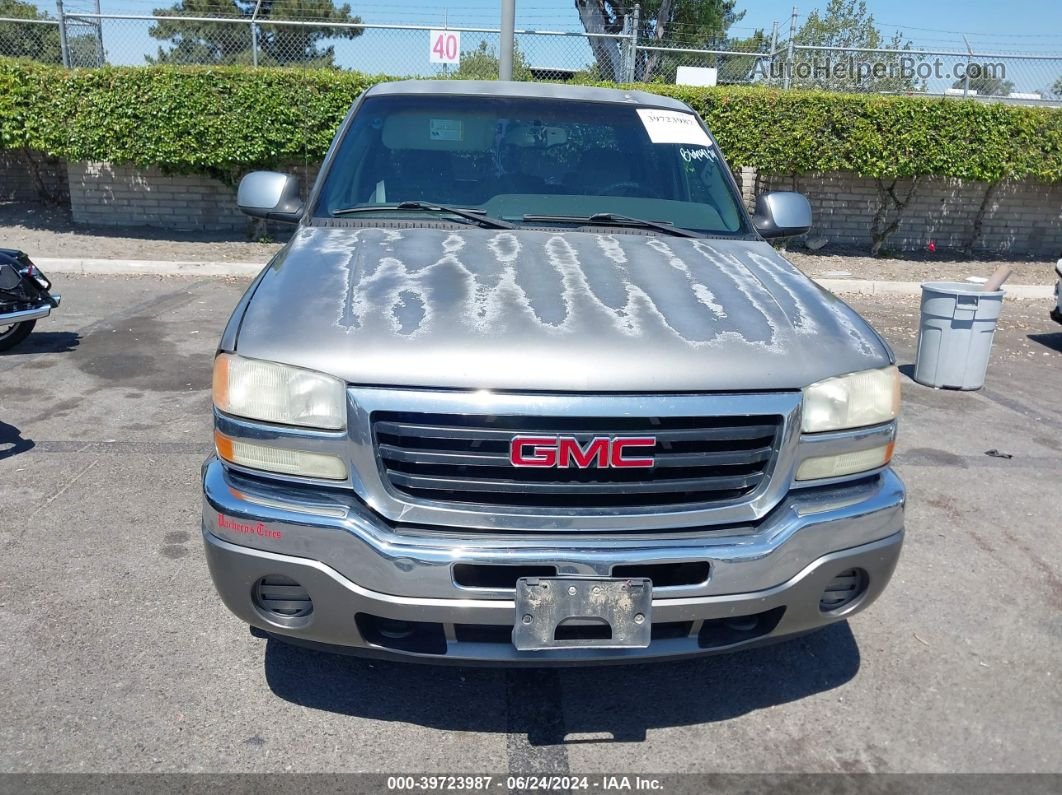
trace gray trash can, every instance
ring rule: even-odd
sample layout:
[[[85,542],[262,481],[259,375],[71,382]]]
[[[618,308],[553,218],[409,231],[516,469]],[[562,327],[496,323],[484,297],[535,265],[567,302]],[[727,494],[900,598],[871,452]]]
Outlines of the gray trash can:
[[[976,390],[983,386],[996,325],[1001,309],[1004,291],[983,292],[976,284],[957,282],[927,282],[922,285],[921,317],[914,377],[917,382],[931,387]]]

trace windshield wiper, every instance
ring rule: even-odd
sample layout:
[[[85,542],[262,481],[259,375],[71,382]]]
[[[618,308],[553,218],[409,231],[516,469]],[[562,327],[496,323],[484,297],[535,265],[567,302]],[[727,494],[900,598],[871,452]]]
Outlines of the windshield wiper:
[[[340,209],[332,211],[332,216],[338,216],[377,211],[420,211],[444,214],[450,214],[473,221],[486,228],[505,229],[513,229],[513,225],[505,221],[487,216],[485,211],[452,207],[447,205],[417,201],[405,201],[392,204],[365,205]]]
[[[600,224],[652,229],[670,235],[682,237],[700,238],[705,236],[700,233],[664,222],[659,222],[636,218],[609,212],[591,214],[585,217],[577,216],[549,215],[524,215],[522,220],[526,222],[553,222],[579,224]]]

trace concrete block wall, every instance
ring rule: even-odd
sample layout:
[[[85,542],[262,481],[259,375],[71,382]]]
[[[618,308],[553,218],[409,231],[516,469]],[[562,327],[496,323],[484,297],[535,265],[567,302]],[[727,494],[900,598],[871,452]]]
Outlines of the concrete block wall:
[[[156,169],[144,169],[93,162],[67,164],[53,160],[45,172],[58,185],[67,180],[74,223],[96,226],[149,226],[184,231],[221,232],[252,236],[267,230],[236,211],[234,188],[200,175],[167,175]],[[832,245],[869,249],[872,219],[880,204],[876,181],[842,172],[792,177],[760,174],[745,166],[734,173],[747,206],[752,209],[757,193],[770,190],[798,190],[809,197],[815,214],[814,236],[822,236]],[[975,250],[989,254],[1028,255],[1055,260],[1062,252],[1062,185],[1025,181],[1001,183],[988,204]],[[987,189],[986,184],[939,177],[921,177],[898,230],[888,239],[887,247],[899,251],[924,250],[931,240],[941,249],[963,249],[972,237],[974,221]],[[14,153],[0,151],[0,201],[39,199],[35,180]],[[316,177],[318,163],[282,169],[299,176],[304,197]],[[903,198],[910,188],[910,180],[897,180],[895,191]]]
[[[975,251],[994,254],[1027,255],[1055,259],[1062,253],[1062,184],[1023,181],[1000,183],[986,207],[980,235],[973,246]],[[932,240],[938,248],[963,249],[971,239],[974,222],[988,186],[983,183],[940,177],[920,177],[897,230],[888,239],[885,247],[901,251],[924,250]],[[871,222],[880,205],[876,180],[845,173],[793,176],[758,175],[758,190],[796,190],[805,194],[812,204],[815,221],[812,236],[826,237],[831,244],[867,248],[871,245]],[[896,182],[895,192],[902,201],[911,189],[911,179],[901,179]]]
[[[65,197],[67,189],[67,175],[65,163],[61,160],[50,158],[38,152],[21,153],[17,151],[0,149],[0,201],[11,202],[36,202],[46,198],[53,199]],[[37,171],[36,176],[26,160],[31,159]],[[43,183],[43,196],[40,182]]]
[[[237,211],[235,204],[235,190],[219,181],[201,175],[168,175],[155,168],[141,170],[128,166],[97,162],[80,162],[68,164],[71,212],[74,223],[97,226],[146,226],[172,229],[178,231],[239,231],[248,229],[248,219]]]
[[[744,166],[734,170],[733,173],[735,180],[741,192],[742,199],[749,212],[754,212],[757,187],[757,169]]]
[[[97,226],[144,226],[186,231],[226,232],[252,235],[257,228],[254,221],[238,211],[236,204],[236,189],[210,177],[199,175],[166,174],[155,168],[139,169],[126,165],[114,165],[103,162],[79,162],[68,165],[71,212],[74,223]],[[304,195],[316,176],[317,166],[285,169],[299,176]]]

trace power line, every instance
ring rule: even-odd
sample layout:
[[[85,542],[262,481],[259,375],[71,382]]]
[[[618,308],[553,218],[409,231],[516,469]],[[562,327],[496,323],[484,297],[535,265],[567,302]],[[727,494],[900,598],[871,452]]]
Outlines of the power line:
[[[981,36],[990,37],[1001,36],[1013,38],[1059,38],[1059,33],[1042,33],[1034,34],[1014,33],[992,32],[991,33],[916,27],[908,25],[898,25],[894,23],[882,22],[874,21],[877,25],[891,28],[896,27],[902,30],[912,30],[926,32],[945,33],[961,37],[962,35],[973,36]]]

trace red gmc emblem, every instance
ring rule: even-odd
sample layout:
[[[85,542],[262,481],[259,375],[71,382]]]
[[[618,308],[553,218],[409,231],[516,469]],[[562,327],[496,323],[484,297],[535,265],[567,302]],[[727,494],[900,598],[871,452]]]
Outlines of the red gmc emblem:
[[[596,437],[582,444],[575,437],[561,436],[517,436],[512,439],[510,449],[510,462],[514,467],[563,468],[652,468],[655,460],[650,456],[637,457],[637,450],[652,450],[656,444],[656,437]]]

